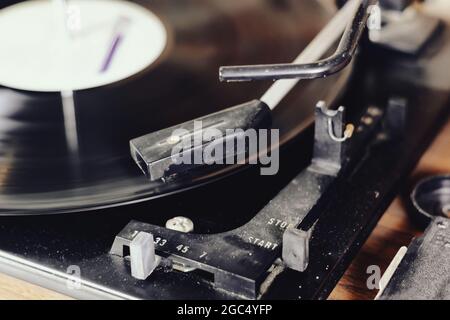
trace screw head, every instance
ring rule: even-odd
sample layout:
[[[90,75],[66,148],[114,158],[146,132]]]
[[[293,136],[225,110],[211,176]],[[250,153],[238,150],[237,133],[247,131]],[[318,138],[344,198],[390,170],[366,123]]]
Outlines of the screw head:
[[[172,145],[175,144],[179,143],[181,141],[181,137],[177,135],[172,135],[168,138],[166,139],[167,143]]]
[[[186,233],[192,232],[194,229],[194,225],[193,221],[188,218],[180,216],[167,220],[165,227],[168,229]]]

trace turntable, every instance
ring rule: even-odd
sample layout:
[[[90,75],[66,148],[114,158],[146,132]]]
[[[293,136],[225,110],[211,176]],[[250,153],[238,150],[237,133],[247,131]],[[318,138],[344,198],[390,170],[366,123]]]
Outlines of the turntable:
[[[0,271],[78,298],[155,299],[325,299],[336,284],[432,138],[448,110],[450,78],[446,69],[446,58],[450,53],[450,32],[447,24],[423,14],[410,0],[394,7],[391,1],[354,0],[333,2],[276,0],[220,1],[33,0],[29,1],[4,1],[0,8],[0,71]]]

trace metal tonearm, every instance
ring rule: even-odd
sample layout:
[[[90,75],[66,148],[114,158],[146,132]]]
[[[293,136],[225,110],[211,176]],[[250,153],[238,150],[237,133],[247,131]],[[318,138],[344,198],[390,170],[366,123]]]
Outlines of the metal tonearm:
[[[293,63],[260,65],[240,66],[231,66],[221,67],[219,72],[220,80],[229,82],[234,81],[269,80],[288,79],[294,78],[301,79],[312,79],[324,77],[331,75],[340,71],[348,65],[354,56],[355,52],[371,11],[371,6],[376,4],[378,0],[358,0],[359,4],[352,19],[347,25],[336,51],[331,57],[310,63],[300,64]]]

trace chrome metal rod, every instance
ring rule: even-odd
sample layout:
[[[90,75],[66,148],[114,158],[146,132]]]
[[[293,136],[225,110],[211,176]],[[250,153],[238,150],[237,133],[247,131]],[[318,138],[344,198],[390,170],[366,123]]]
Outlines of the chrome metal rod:
[[[304,49],[292,63],[297,64],[304,64],[321,59],[335,44],[341,37],[348,23],[354,15],[359,4],[359,0],[349,0],[333,17],[327,24]],[[275,81],[269,89],[264,94],[260,99],[260,100],[268,105],[271,109],[275,109],[277,106],[302,79],[283,79]]]
[[[275,64],[247,66],[229,66],[220,68],[219,75],[221,81],[243,81],[260,80],[299,79],[312,79],[325,77],[340,71],[348,65],[353,57],[370,14],[370,7],[375,4],[378,0],[357,0],[360,2],[352,20],[347,25],[336,51],[331,57],[311,63],[301,64]]]

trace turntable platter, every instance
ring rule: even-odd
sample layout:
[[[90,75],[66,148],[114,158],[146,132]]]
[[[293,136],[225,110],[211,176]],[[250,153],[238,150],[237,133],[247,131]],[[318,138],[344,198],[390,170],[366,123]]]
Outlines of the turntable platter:
[[[292,61],[333,14],[317,2],[253,0],[157,1],[117,1],[95,0],[88,7],[80,6],[81,32],[92,25],[96,29],[92,17],[98,16],[100,24],[105,17],[107,27],[97,34],[100,38],[70,42],[57,50],[57,61],[48,58],[49,47],[33,50],[33,42],[24,28],[17,25],[18,19],[8,19],[27,12],[23,2],[17,6],[18,1],[6,1],[8,5],[0,5],[0,33],[7,41],[0,44],[0,67],[2,71],[0,93],[0,215],[43,214],[89,210],[141,201],[167,194],[179,187],[175,184],[148,181],[140,172],[129,155],[129,139],[259,97],[267,90],[271,83],[252,83],[226,84],[218,82],[218,68],[222,65],[250,64]],[[281,141],[288,141],[297,134],[311,118],[315,101],[329,96],[331,90],[336,96],[336,78],[302,83],[282,102],[275,115],[274,126],[281,129]],[[119,14],[116,6],[123,6],[120,16],[127,15],[147,37],[140,37],[130,25],[126,34],[132,36],[121,44],[109,74],[101,72],[105,56],[113,47]],[[75,153],[67,144],[65,121],[59,90],[73,90],[78,147]],[[54,8],[49,1],[26,1],[40,6],[35,18],[30,19],[27,25],[36,24],[47,14],[44,7]],[[103,5],[109,8],[103,15],[91,15]],[[42,42],[42,46],[60,43],[59,39],[49,39]],[[212,176],[200,177],[201,182],[212,181]],[[15,54],[20,43],[24,50],[19,54]],[[216,177],[223,176],[224,172],[216,172]],[[21,68],[24,61],[30,68]],[[68,1],[73,5],[83,1]],[[52,37],[59,37],[59,32],[54,32]],[[21,72],[14,73],[13,68],[19,68]]]

